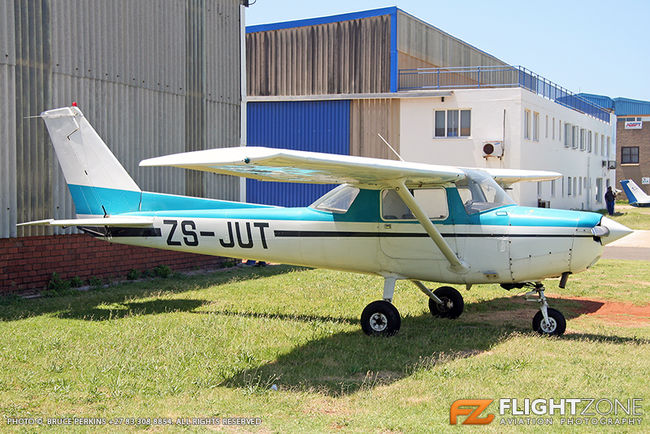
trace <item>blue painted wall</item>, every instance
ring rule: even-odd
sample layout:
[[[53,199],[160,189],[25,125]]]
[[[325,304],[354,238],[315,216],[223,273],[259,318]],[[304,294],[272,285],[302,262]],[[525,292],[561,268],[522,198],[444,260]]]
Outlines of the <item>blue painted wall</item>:
[[[260,146],[349,155],[350,151],[350,100],[337,100],[335,101],[249,102],[247,106],[247,146]],[[321,185],[269,182],[247,179],[247,202],[285,206],[307,206],[334,187],[334,185]]]

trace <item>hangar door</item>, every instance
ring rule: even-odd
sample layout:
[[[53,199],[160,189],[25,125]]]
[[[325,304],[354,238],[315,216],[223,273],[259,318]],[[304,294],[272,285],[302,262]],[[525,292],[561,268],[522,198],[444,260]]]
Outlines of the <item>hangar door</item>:
[[[300,150],[314,152],[322,152],[349,155],[350,151],[350,100],[337,100],[335,101],[293,101],[271,102],[248,102],[247,107],[247,145]],[[265,182],[247,179],[246,188],[246,202],[294,207],[307,206],[336,185],[320,185],[273,182]]]

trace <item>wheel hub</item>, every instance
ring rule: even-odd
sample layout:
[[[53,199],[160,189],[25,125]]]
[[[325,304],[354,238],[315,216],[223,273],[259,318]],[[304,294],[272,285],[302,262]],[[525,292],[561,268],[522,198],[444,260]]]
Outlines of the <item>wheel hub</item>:
[[[548,321],[542,320],[540,324],[540,327],[542,331],[549,334],[554,332],[557,327],[557,323],[555,319],[551,317],[548,317]]]
[[[372,329],[377,332],[381,332],[385,330],[388,324],[387,317],[382,313],[377,312],[372,314],[369,322]]]

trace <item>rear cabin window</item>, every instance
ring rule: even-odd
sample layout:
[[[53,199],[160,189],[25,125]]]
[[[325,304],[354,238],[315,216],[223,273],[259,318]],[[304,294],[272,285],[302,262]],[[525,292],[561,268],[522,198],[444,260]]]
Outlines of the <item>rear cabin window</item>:
[[[338,213],[346,213],[356,198],[360,191],[358,188],[347,185],[341,185],[330,191],[315,202],[311,207],[323,211]]]
[[[446,190],[442,188],[434,189],[422,189],[410,190],[418,203],[432,220],[445,220],[448,216],[448,208]],[[393,190],[384,190],[382,193],[382,218],[385,220],[416,220],[408,207],[403,202],[397,193]]]

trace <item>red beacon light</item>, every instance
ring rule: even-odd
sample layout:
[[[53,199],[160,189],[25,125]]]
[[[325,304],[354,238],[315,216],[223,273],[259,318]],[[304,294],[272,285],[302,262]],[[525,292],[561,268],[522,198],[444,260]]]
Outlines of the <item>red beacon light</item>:
[[[76,101],[73,101],[72,104],[73,107],[78,107],[78,105]]]

